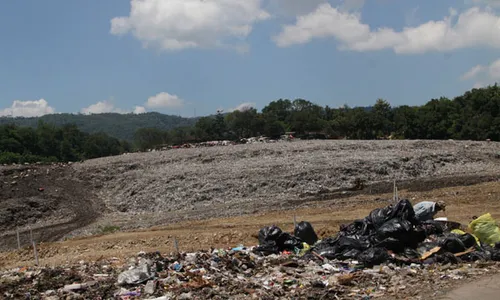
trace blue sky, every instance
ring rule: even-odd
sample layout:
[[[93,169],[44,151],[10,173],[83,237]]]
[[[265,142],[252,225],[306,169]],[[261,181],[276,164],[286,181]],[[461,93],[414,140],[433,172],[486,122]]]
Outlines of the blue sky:
[[[352,106],[373,104],[377,98],[384,98],[394,106],[406,104],[419,105],[439,96],[454,97],[474,87],[484,86],[500,80],[500,5],[498,0],[417,1],[401,0],[307,0],[92,0],[78,1],[56,0],[18,0],[0,2],[0,115],[29,116],[63,112],[86,113],[118,112],[123,113],[151,111],[187,116],[211,114],[221,107],[228,111],[248,102],[260,109],[271,101],[281,98],[303,98],[321,105],[336,107],[345,104]]]

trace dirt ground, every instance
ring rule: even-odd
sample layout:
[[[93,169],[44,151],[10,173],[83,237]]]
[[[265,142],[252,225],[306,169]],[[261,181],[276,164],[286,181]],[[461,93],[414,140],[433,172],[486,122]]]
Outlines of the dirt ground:
[[[149,229],[67,240],[63,242],[40,244],[39,251],[41,264],[50,266],[65,263],[73,263],[82,260],[91,261],[112,257],[125,258],[136,254],[140,251],[151,251],[170,252],[174,251],[173,240],[177,239],[181,251],[192,251],[212,248],[227,248],[242,245],[254,245],[258,243],[256,238],[259,229],[266,225],[276,224],[285,230],[293,231],[293,216],[296,216],[297,221],[304,220],[311,222],[321,237],[330,236],[336,232],[340,225],[365,216],[373,209],[391,203],[392,194],[379,194],[377,195],[359,195],[341,199],[320,201],[308,203],[308,207],[291,210],[268,212],[228,218],[181,222],[166,226],[159,226]],[[448,205],[446,212],[440,214],[452,220],[467,224],[473,217],[489,212],[496,218],[500,220],[500,181],[495,181],[473,185],[443,188],[422,192],[416,191],[400,190],[400,196],[415,202],[427,200],[445,200]],[[20,251],[0,253],[0,264],[1,268],[33,264],[33,256],[32,249],[26,248]]]

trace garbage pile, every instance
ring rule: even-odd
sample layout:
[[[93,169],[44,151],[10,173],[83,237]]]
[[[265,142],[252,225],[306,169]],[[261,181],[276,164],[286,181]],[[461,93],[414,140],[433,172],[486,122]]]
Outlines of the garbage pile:
[[[263,255],[275,254],[285,251],[292,251],[298,254],[303,253],[305,258],[335,260],[355,260],[365,267],[370,267],[384,263],[420,263],[424,264],[441,263],[458,263],[464,261],[491,260],[500,262],[500,230],[491,214],[486,214],[474,220],[469,226],[470,234],[457,228],[450,228],[449,223],[431,220],[422,222],[417,219],[411,203],[407,200],[401,200],[394,205],[376,209],[363,219],[357,220],[350,224],[341,226],[339,233],[332,237],[317,241],[317,237],[311,224],[307,222],[301,222],[295,227],[295,236],[285,232],[275,226],[262,228],[259,233],[259,246],[255,248],[253,252]]]
[[[71,299],[153,299],[157,300],[176,299],[303,299],[370,299],[413,298],[417,295],[429,295],[457,284],[488,274],[499,273],[500,265],[492,262],[478,262],[467,265],[421,265],[417,264],[399,265],[391,263],[371,268],[365,268],[354,262],[308,260],[292,254],[276,254],[261,256],[244,247],[237,247],[229,250],[217,249],[203,252],[174,254],[165,257],[158,253],[142,253],[126,261],[113,258],[96,262],[81,262],[75,265],[68,265],[49,268],[18,268],[0,273],[0,298],[5,299],[44,299],[48,300]]]
[[[467,228],[458,228],[452,224],[435,221],[421,222],[417,220],[410,202],[402,199],[397,204],[374,210],[366,217],[341,227],[340,232],[334,236],[320,240],[309,221],[296,224],[293,234],[285,232],[276,226],[263,227],[259,232],[259,245],[255,247],[240,246],[230,249],[214,249],[192,253],[174,253],[164,256],[160,252],[148,253],[142,252],[127,260],[113,258],[90,262],[82,261],[78,264],[53,267],[23,267],[0,272],[0,299],[123,299],[231,299],[287,299],[296,298],[319,299],[360,299],[427,298],[454,285],[485,275],[500,273],[500,230],[490,213],[476,218]]]

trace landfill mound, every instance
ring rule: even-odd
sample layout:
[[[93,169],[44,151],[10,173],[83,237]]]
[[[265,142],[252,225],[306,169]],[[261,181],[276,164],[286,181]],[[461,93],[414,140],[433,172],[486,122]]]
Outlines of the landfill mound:
[[[403,299],[428,296],[443,293],[450,287],[489,274],[497,274],[500,270],[500,230],[495,220],[488,213],[476,218],[466,226],[451,222],[433,221],[422,221],[417,218],[409,200],[402,200],[397,203],[373,210],[369,215],[352,223],[341,226],[339,234],[319,241],[311,223],[304,221],[297,223],[293,233],[284,232],[275,225],[262,228],[259,232],[259,245],[255,247],[238,246],[230,249],[214,249],[190,253],[174,252],[164,257],[160,252],[142,253],[125,261],[115,258],[103,259],[93,262],[82,261],[78,264],[46,268],[24,267],[0,272],[0,294],[6,299],[41,297],[45,299],[157,299],[245,299],[249,298],[268,299],[289,299],[293,298],[322,299]]]
[[[37,241],[51,241],[70,236],[91,235],[115,228],[125,230],[170,224],[183,221],[237,216],[277,210],[294,209],[305,206],[314,201],[336,199],[362,194],[375,194],[392,191],[393,179],[398,178],[398,188],[418,191],[447,186],[459,186],[497,180],[500,174],[500,143],[460,141],[305,141],[240,145],[202,148],[178,149],[146,153],[136,153],[90,160],[75,164],[0,166],[0,250],[16,248],[16,226],[21,229],[21,246],[27,245],[30,225]]]
[[[169,223],[190,219],[217,218],[234,216],[268,210],[292,208],[311,201],[343,197],[359,193],[380,193],[392,191],[393,180],[397,178],[399,187],[419,190],[452,185],[465,185],[497,179],[500,174],[500,143],[461,141],[358,141],[339,140],[335,141],[303,141],[268,144],[264,143],[219,147],[182,149],[144,153],[138,153],[87,161],[73,166],[79,177],[84,178],[93,185],[108,209],[116,215],[134,214],[151,215],[149,219],[143,216],[140,227]],[[127,226],[134,226],[141,222],[131,220]]]

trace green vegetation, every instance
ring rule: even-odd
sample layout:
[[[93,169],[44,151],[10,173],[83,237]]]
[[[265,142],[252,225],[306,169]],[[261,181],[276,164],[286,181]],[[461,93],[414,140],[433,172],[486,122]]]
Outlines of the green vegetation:
[[[22,163],[51,162],[62,161],[64,162],[115,155],[132,150],[128,142],[120,141],[103,133],[88,134],[79,130],[76,125],[66,125],[59,127],[42,122],[36,128],[26,127],[20,127],[16,125],[4,125],[0,126],[0,164]]]
[[[112,113],[85,115],[81,114],[58,114],[46,115],[41,117],[25,118],[0,118],[0,125],[13,124],[21,126],[34,127],[38,126],[39,121],[57,126],[61,126],[69,124],[75,125],[82,131],[88,133],[104,133],[121,140],[133,141],[135,131],[139,128],[154,128],[166,131],[177,127],[192,126],[195,124],[197,119],[193,118],[183,118],[178,116],[166,115],[154,112],[142,114],[122,114]]]
[[[212,140],[235,140],[261,135],[276,138],[288,132],[294,132],[295,136],[305,138],[336,138],[359,139],[395,138],[402,139],[460,139],[500,141],[500,87],[496,85],[485,88],[475,89],[451,100],[443,97],[431,100],[423,106],[405,106],[393,107],[385,100],[379,98],[372,107],[340,108],[323,107],[303,99],[290,100],[282,99],[271,102],[259,112],[255,109],[249,108],[239,111],[194,119],[166,116],[156,113],[137,115],[104,114],[87,116],[62,114],[42,117],[46,120],[56,120],[52,123],[40,122],[36,128],[30,123],[37,119],[32,118],[0,119],[4,123],[10,120],[12,124],[0,126],[0,163],[11,163],[63,161],[71,161],[119,154],[125,151],[151,149],[165,144],[177,145],[189,142],[200,142]],[[134,142],[134,148],[127,142],[118,140],[115,136],[122,136]],[[79,120],[75,124],[67,125],[72,120]],[[13,124],[22,124],[33,127],[21,127]],[[96,132],[86,134],[87,130]]]
[[[386,101],[379,98],[372,107],[365,108],[361,107],[354,108],[346,107],[337,108],[323,107],[303,99],[290,100],[282,99],[270,103],[259,112],[251,108],[226,114],[200,118],[194,127],[181,128],[168,132],[159,131],[154,129],[142,129],[136,132],[135,143],[142,149],[152,148],[162,144],[178,144],[186,142],[196,142],[221,139],[235,140],[260,135],[271,137],[277,137],[287,132],[294,132],[297,137],[308,138],[313,137],[359,139],[395,138],[400,139],[460,139],[481,140],[490,139],[494,141],[500,141],[500,87],[496,85],[485,88],[474,89],[452,100],[445,98],[433,99],[422,106],[405,106],[393,107]]]
[[[107,225],[105,226],[99,227],[100,231],[100,234],[110,234],[116,232],[120,230],[120,228],[119,226],[111,225]]]

